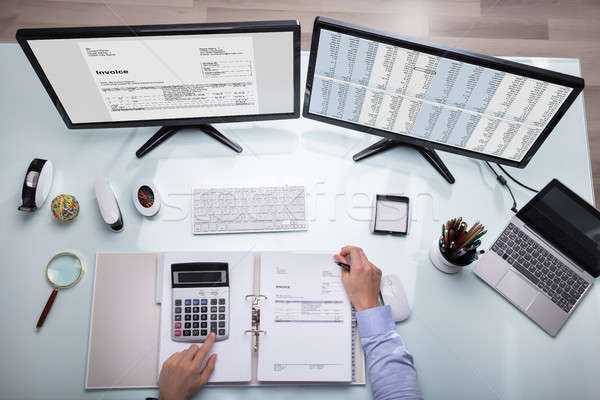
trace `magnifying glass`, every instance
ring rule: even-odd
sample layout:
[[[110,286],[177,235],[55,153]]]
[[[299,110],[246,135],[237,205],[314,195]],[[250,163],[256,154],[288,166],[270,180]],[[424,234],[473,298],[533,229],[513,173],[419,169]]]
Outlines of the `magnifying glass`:
[[[82,276],[84,271],[84,266],[80,257],[72,252],[65,251],[57,254],[48,262],[46,269],[46,275],[48,280],[53,287],[53,290],[37,322],[36,329],[40,329],[42,326],[51,308],[59,290],[71,287],[78,283]]]

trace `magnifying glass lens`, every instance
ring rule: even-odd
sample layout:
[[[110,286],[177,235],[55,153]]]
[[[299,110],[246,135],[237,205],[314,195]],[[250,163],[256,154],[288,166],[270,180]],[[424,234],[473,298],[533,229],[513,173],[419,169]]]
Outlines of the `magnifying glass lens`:
[[[57,257],[49,264],[47,272],[48,278],[53,285],[60,287],[69,286],[77,280],[81,272],[81,265],[78,259],[74,255],[66,254]]]

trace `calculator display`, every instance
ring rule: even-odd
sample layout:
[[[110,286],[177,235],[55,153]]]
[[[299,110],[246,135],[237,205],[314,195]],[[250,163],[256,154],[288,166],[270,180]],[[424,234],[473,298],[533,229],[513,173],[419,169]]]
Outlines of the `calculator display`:
[[[192,283],[221,282],[221,272],[191,272],[183,273],[178,273],[178,278],[179,282],[186,283]]]

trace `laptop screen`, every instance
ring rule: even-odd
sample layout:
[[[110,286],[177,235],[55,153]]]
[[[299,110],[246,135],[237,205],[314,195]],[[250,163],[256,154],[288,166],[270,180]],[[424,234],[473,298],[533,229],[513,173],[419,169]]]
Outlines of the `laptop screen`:
[[[600,273],[600,212],[557,180],[553,180],[517,213],[518,217],[555,247],[594,277],[598,277]]]

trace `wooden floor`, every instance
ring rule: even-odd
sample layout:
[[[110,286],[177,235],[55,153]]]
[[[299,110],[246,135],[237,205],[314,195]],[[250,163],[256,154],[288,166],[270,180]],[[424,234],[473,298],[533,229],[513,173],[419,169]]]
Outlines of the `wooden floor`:
[[[342,0],[332,1],[310,0],[158,0],[0,0],[0,41],[14,41],[15,30],[22,27],[39,27],[203,22],[280,19],[298,19],[302,27],[302,48],[308,50],[314,16],[321,15],[465,49],[492,55],[575,57],[581,60],[586,87],[584,91],[596,200],[600,205],[600,113],[593,112],[600,109],[600,0]]]

